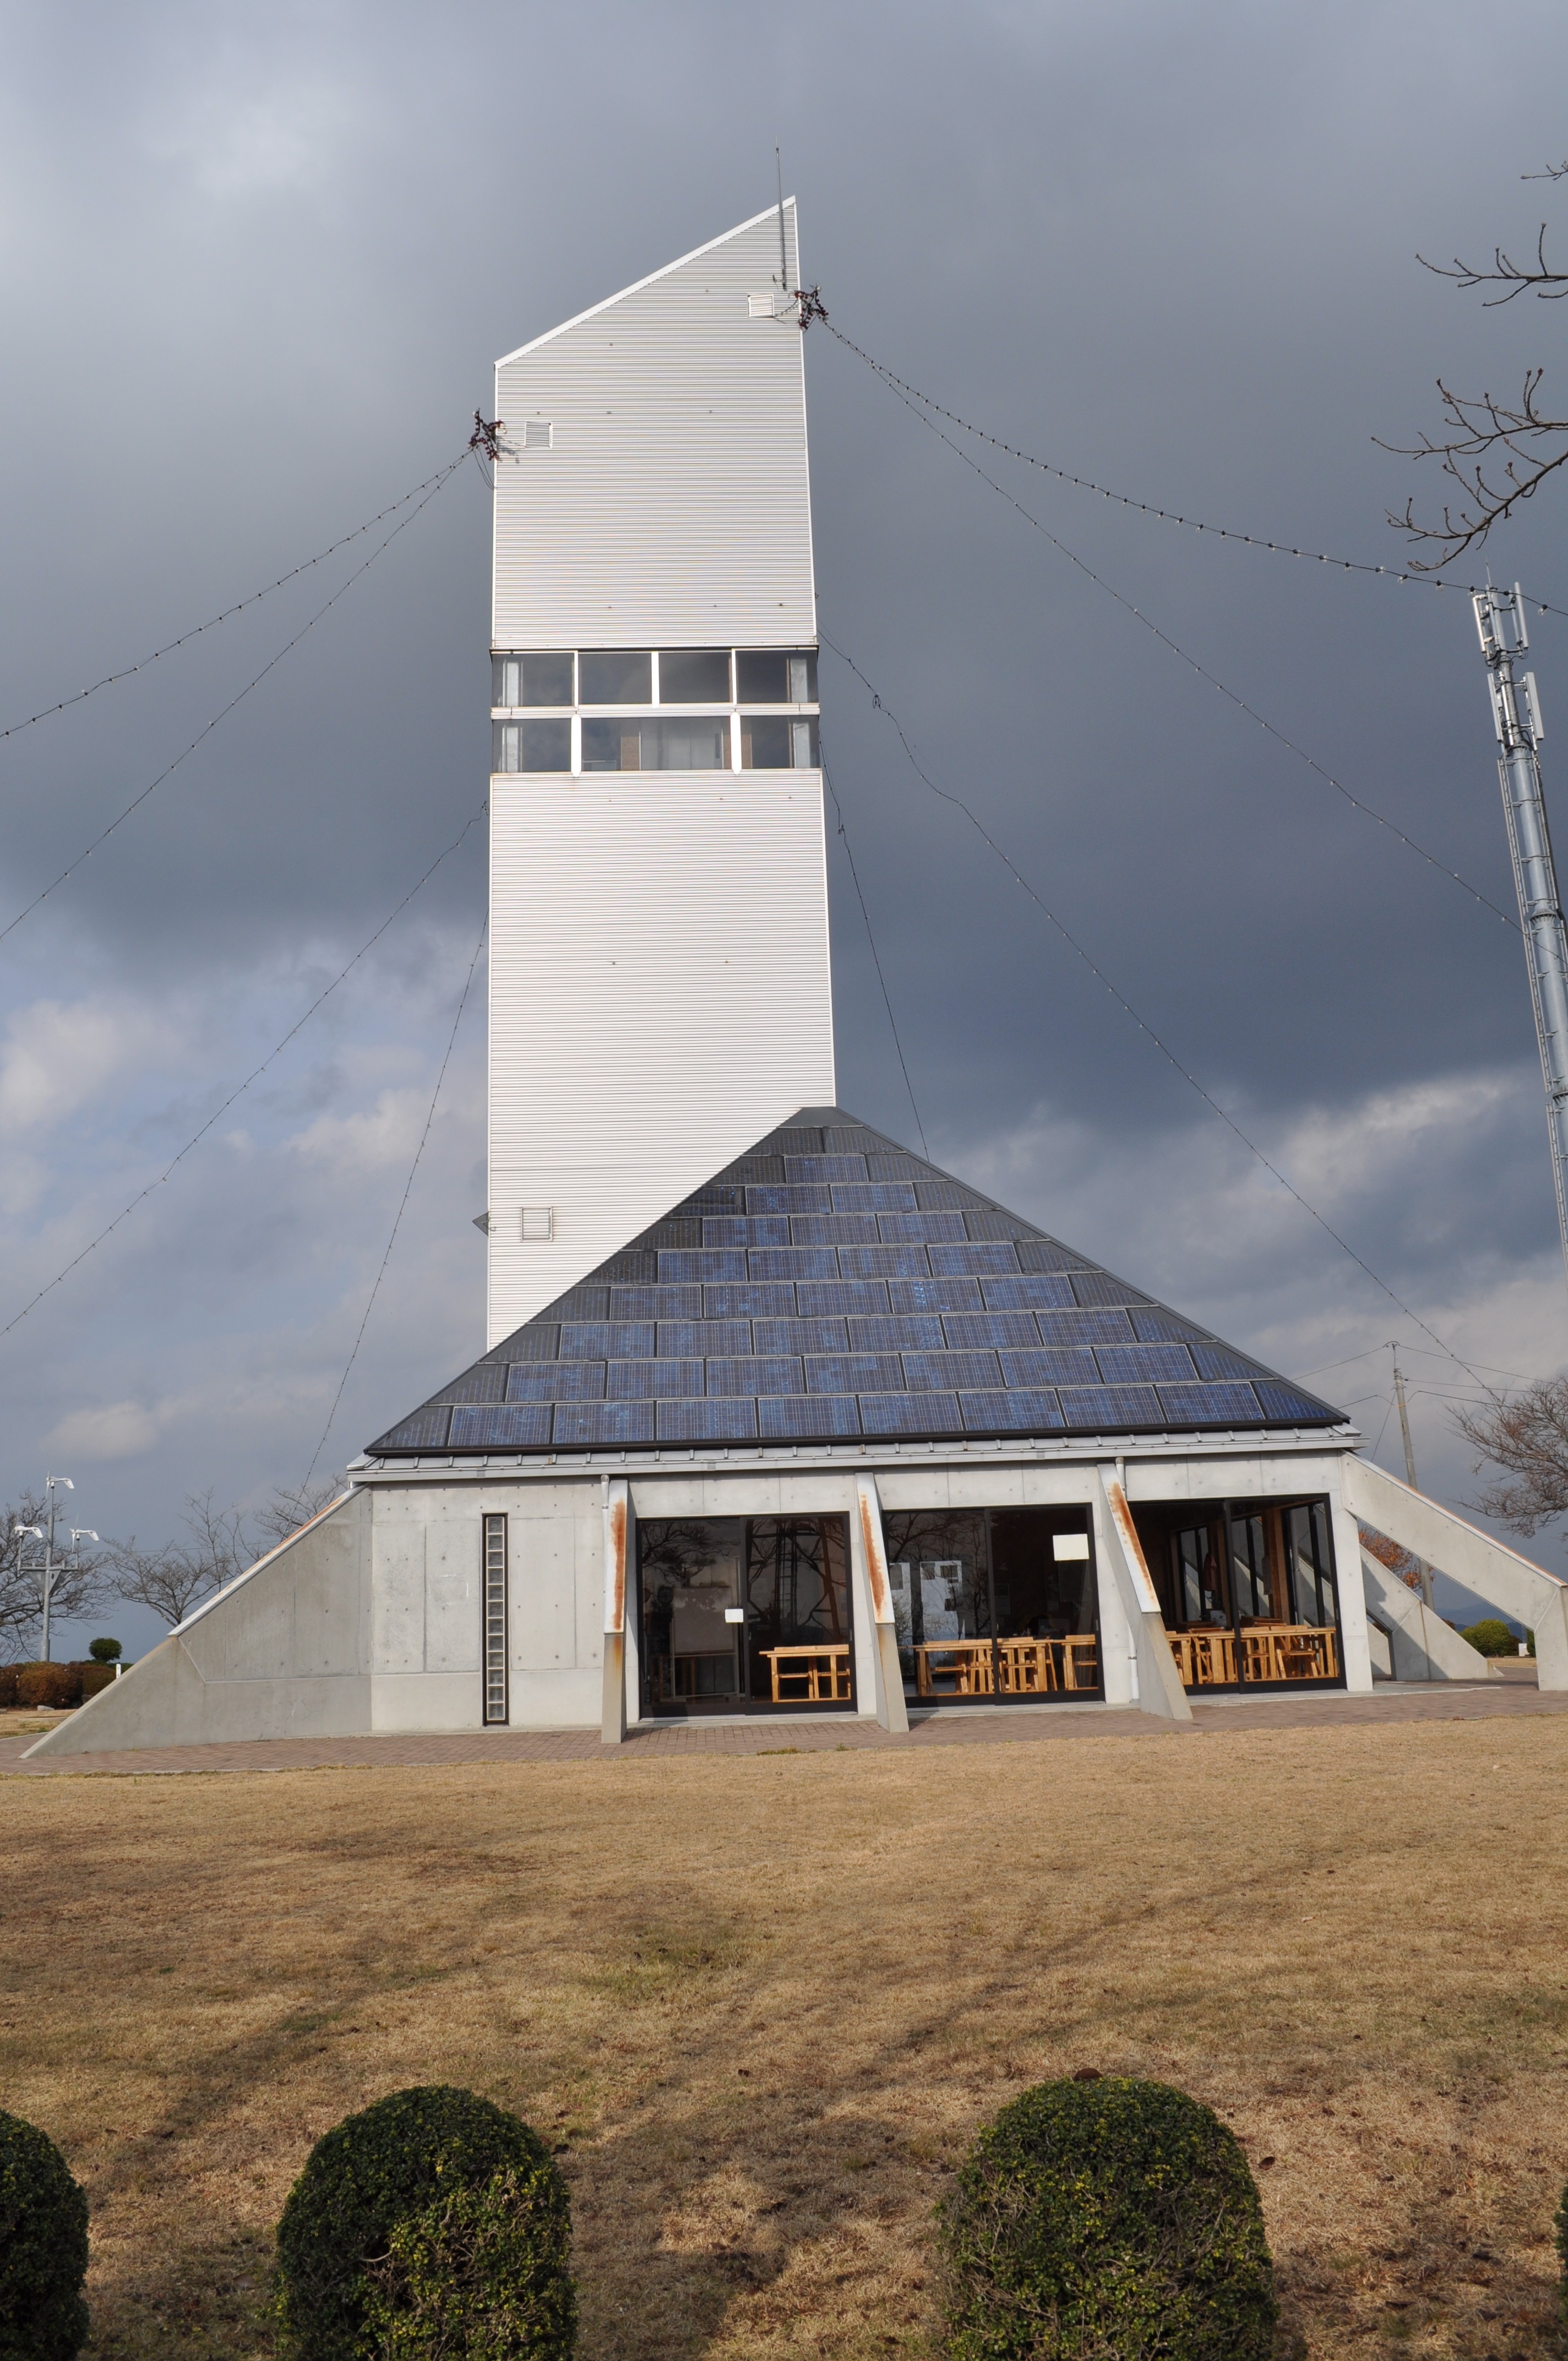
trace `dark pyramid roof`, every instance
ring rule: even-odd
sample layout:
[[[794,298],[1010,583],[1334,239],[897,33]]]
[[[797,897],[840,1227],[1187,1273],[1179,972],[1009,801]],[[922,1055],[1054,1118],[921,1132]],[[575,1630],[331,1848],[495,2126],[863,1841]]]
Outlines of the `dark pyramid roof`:
[[[836,1107],[806,1110],[754,1147],[367,1448],[374,1456],[694,1444],[1128,1433],[1339,1424],[1343,1415]]]

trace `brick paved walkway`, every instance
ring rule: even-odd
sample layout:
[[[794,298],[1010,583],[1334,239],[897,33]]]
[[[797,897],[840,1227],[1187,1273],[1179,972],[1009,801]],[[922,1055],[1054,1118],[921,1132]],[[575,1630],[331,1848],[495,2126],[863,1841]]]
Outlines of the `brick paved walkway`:
[[[927,1748],[1095,1738],[1222,1735],[1228,1731],[1537,1716],[1568,1718],[1568,1697],[1512,1681],[1381,1688],[1371,1696],[1230,1697],[1195,1703],[1191,1733],[1134,1709],[1085,1705],[938,1712],[920,1717],[906,1737],[892,1737],[872,1722],[833,1716],[662,1724],[635,1730],[620,1749],[606,1749],[591,1730],[505,1730],[433,1735],[389,1735],[332,1740],[279,1740],[21,1760],[38,1732],[0,1735],[0,1776],[88,1776],[300,1771],[331,1767],[410,1767],[597,1760],[632,1763],[653,1757]]]

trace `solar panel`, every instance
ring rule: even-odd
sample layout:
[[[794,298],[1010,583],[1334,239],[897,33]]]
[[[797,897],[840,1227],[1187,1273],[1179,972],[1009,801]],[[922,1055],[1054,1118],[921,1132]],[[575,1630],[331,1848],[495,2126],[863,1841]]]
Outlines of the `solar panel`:
[[[790,1221],[791,1242],[801,1246],[835,1246],[842,1244],[873,1244],[879,1242],[878,1218],[873,1214],[835,1214],[794,1215]]]
[[[698,1320],[674,1320],[658,1323],[656,1354],[661,1357],[697,1356],[705,1358],[711,1355],[750,1353],[752,1348],[751,1323],[742,1320],[705,1322]]]
[[[1043,1342],[1098,1345],[1133,1341],[1131,1324],[1125,1311],[1055,1311],[1043,1310],[1036,1313]]]
[[[888,1435],[940,1435],[962,1431],[957,1396],[951,1392],[923,1393],[864,1394],[860,1399],[862,1431],[869,1436]]]
[[[657,1279],[665,1284],[685,1282],[711,1283],[743,1280],[749,1276],[746,1253],[734,1249],[703,1249],[690,1250],[663,1250],[658,1257]]]
[[[658,1404],[658,1439],[662,1442],[747,1440],[757,1434],[757,1410],[753,1400],[727,1400],[709,1398],[696,1400],[662,1401]]]
[[[1066,1424],[1072,1429],[1102,1432],[1117,1429],[1157,1428],[1165,1423],[1165,1413],[1153,1386],[1101,1387],[1061,1388],[1059,1395]]]
[[[1031,1347],[1038,1345],[1038,1332],[1031,1313],[1022,1311],[949,1314],[944,1322],[946,1344],[948,1347],[958,1349],[996,1348],[1001,1346]]]
[[[448,1405],[439,1405],[423,1409],[383,1435],[373,1448],[403,1451],[439,1451],[445,1448],[451,1413]]]
[[[1233,1383],[1211,1383],[1163,1384],[1158,1390],[1168,1419],[1174,1423],[1226,1426],[1256,1424],[1259,1415],[1257,1400],[1250,1385]]]
[[[620,1322],[563,1323],[560,1351],[562,1359],[620,1359],[652,1356],[655,1341],[654,1323],[650,1321]]]
[[[826,1152],[863,1155],[884,1150],[888,1144],[881,1136],[863,1125],[824,1126],[823,1146]]]
[[[1097,1355],[1101,1376],[1106,1384],[1135,1383],[1143,1380],[1176,1384],[1190,1381],[1195,1375],[1191,1356],[1181,1344],[1140,1344],[1100,1346]]]
[[[632,1445],[654,1441],[654,1404],[651,1401],[564,1404],[556,1405],[552,1440],[556,1448],[587,1447],[603,1444]]]
[[[753,1184],[783,1183],[786,1178],[782,1156],[749,1155],[733,1160],[725,1170],[722,1178],[726,1183],[744,1185],[748,1189]]]
[[[905,1381],[902,1368],[895,1356],[858,1353],[823,1356],[807,1356],[805,1365],[805,1389],[814,1394],[860,1393],[898,1389]]]
[[[1283,1422],[1316,1424],[1338,1423],[1343,1414],[1314,1399],[1286,1380],[1261,1378],[1255,1381],[1254,1389],[1268,1419]]]
[[[652,1358],[612,1362],[609,1365],[607,1396],[613,1400],[624,1400],[688,1397],[704,1392],[704,1361],[693,1356],[667,1359]]]
[[[825,1184],[804,1186],[781,1184],[767,1186],[750,1185],[745,1191],[747,1214],[785,1214],[830,1213],[833,1209],[831,1190]]]
[[[1034,1275],[1024,1277],[986,1278],[981,1283],[981,1292],[987,1306],[1000,1310],[1047,1308],[1072,1305],[1074,1301],[1068,1276]]]
[[[794,1354],[832,1352],[849,1348],[850,1334],[843,1317],[763,1319],[752,1323],[751,1343],[755,1351],[764,1354]]]
[[[999,1240],[1027,1242],[1036,1236],[1033,1227],[1014,1215],[995,1209],[982,1208],[969,1211],[964,1213],[965,1235],[976,1241]]]
[[[832,1189],[833,1208],[838,1213],[916,1212],[917,1206],[913,1188],[905,1183],[871,1182],[861,1180],[857,1183],[837,1182]]]
[[[1053,1239],[1043,1237],[1036,1239],[1019,1239],[1017,1246],[1019,1268],[1027,1272],[1087,1270],[1091,1268],[1085,1259]]]
[[[785,1178],[789,1181],[826,1183],[864,1181],[867,1177],[865,1158],[853,1155],[785,1155]]]
[[[928,1249],[932,1271],[938,1275],[979,1274],[1001,1274],[1017,1271],[1018,1264],[1015,1249],[1011,1243],[971,1243],[961,1245],[932,1245]]]
[[[453,1450],[497,1450],[538,1448],[549,1444],[553,1414],[548,1403],[509,1407],[461,1406],[454,1411],[448,1447]]]
[[[703,1309],[703,1290],[699,1285],[614,1288],[609,1292],[609,1313],[613,1320],[684,1318],[701,1319]]]
[[[795,1310],[795,1290],[788,1283],[749,1283],[741,1285],[711,1285],[703,1290],[703,1314],[708,1320],[792,1315]]]
[[[894,1312],[918,1313],[978,1311],[983,1308],[980,1281],[972,1278],[944,1278],[890,1282],[888,1290],[891,1307]]]
[[[1087,1346],[1067,1345],[1001,1352],[1000,1358],[1003,1380],[1009,1386],[1096,1386],[1102,1381],[1094,1355]]]
[[[499,1349],[504,1361],[511,1362],[547,1361],[557,1357],[559,1346],[559,1323],[540,1321],[529,1323],[518,1331]]]
[[[958,1212],[923,1212],[912,1213],[891,1213],[878,1216],[878,1226],[882,1239],[886,1242],[918,1241],[960,1242],[966,1235],[965,1222],[968,1217]]]
[[[661,1276],[658,1255],[652,1251],[627,1249],[613,1256],[599,1267],[596,1276],[610,1283],[652,1283]]]
[[[913,1182],[923,1180],[929,1170],[921,1160],[906,1152],[886,1150],[867,1152],[867,1167],[871,1179],[883,1180],[907,1179]]]
[[[1207,1342],[1195,1342],[1190,1348],[1200,1377],[1212,1381],[1229,1379],[1246,1381],[1271,1374],[1253,1360],[1229,1347]]]
[[[963,1352],[946,1350],[939,1352],[917,1352],[903,1355],[905,1378],[914,1390],[937,1390],[945,1388],[984,1389],[999,1385],[1002,1374],[994,1352]]]
[[[948,1342],[940,1317],[933,1313],[850,1318],[848,1323],[850,1346],[858,1351],[883,1353],[943,1349]]]
[[[797,1356],[775,1356],[715,1357],[707,1364],[707,1391],[711,1395],[734,1397],[762,1394],[800,1394],[804,1389],[801,1361]]]
[[[760,1399],[757,1404],[759,1433],[763,1439],[826,1439],[858,1435],[861,1431],[859,1406],[854,1397],[813,1396],[809,1397],[775,1396]]]
[[[1144,1304],[1150,1301],[1143,1292],[1112,1275],[1095,1271],[1076,1272],[1072,1279],[1075,1300],[1081,1305]]]
[[[786,1246],[792,1242],[789,1218],[784,1214],[707,1217],[703,1222],[700,1244],[708,1248],[766,1246]]]
[[[606,1389],[606,1363],[602,1360],[571,1360],[563,1362],[511,1365],[506,1398],[512,1402],[603,1399]]]
[[[506,1400],[508,1364],[485,1361],[474,1366],[443,1391],[443,1399],[454,1403],[498,1403]]]
[[[1195,1323],[1160,1307],[1134,1309],[1131,1314],[1135,1330],[1139,1339],[1153,1342],[1184,1342],[1205,1339],[1208,1334]]]
[[[917,1204],[922,1210],[963,1209],[985,1210],[985,1201],[973,1190],[949,1180],[922,1180],[916,1182],[915,1192]]]
[[[866,1313],[886,1312],[890,1305],[887,1282],[869,1280],[841,1280],[835,1282],[802,1282],[796,1290],[798,1311],[805,1315]]]
[[[601,1318],[609,1317],[610,1290],[608,1284],[597,1285],[583,1283],[570,1290],[543,1308],[540,1317],[558,1321]]]
[[[845,1278],[917,1278],[927,1274],[927,1248],[921,1246],[844,1246],[838,1249],[839,1267]]]
[[[1057,1395],[1052,1389],[1021,1389],[961,1394],[959,1400],[966,1431],[971,1433],[1040,1433],[1061,1429],[1064,1422]]]
[[[839,1271],[835,1249],[830,1246],[798,1246],[752,1248],[749,1253],[747,1277],[762,1280],[837,1278]]]

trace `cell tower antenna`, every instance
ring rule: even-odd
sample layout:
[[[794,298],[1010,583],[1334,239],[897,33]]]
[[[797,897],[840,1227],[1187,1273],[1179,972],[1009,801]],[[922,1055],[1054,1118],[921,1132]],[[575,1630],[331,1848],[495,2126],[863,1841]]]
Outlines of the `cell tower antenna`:
[[[1568,933],[1559,895],[1543,796],[1539,751],[1544,733],[1534,672],[1516,672],[1516,660],[1529,649],[1524,602],[1518,584],[1510,594],[1491,584],[1473,598],[1499,746],[1498,768],[1546,1094],[1550,1142],[1561,1242],[1568,1273]]]

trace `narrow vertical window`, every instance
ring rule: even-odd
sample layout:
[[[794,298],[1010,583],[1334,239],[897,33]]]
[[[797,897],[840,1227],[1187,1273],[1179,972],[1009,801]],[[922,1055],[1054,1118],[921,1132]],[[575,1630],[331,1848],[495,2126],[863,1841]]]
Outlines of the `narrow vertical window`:
[[[505,1724],[509,1719],[508,1672],[508,1520],[505,1514],[488,1514],[483,1519],[483,1650],[484,1723]]]

